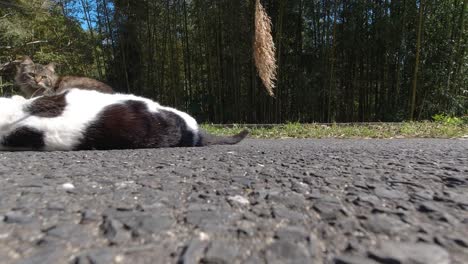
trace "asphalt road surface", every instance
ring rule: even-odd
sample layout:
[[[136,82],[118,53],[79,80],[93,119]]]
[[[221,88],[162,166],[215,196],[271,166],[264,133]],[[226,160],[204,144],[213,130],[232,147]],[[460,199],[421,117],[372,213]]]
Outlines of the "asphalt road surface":
[[[427,264],[468,263],[468,141],[423,139],[415,140],[248,140],[234,146],[215,146],[203,148],[150,149],[146,150],[60,152],[0,152],[0,263],[297,263],[351,263],[355,264],[388,263],[423,263]]]

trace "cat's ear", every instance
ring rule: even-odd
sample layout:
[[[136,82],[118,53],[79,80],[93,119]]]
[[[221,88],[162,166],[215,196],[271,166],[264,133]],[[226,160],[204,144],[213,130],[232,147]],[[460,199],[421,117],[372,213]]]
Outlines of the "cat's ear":
[[[45,66],[46,68],[47,69],[52,72],[55,72],[56,64],[52,62],[53,63],[50,63]]]
[[[34,63],[29,56],[24,56],[22,62],[21,60],[21,65],[30,65],[34,64]]]

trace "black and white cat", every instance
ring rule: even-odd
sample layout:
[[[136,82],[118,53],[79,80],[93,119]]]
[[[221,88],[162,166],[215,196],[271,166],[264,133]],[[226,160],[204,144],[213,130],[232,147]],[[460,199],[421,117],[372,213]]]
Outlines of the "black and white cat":
[[[48,151],[59,150],[91,150],[149,148],[202,146],[224,144],[236,144],[246,137],[249,132],[245,131],[230,137],[215,136],[204,132],[200,129],[195,119],[185,113],[169,107],[165,107],[151,100],[133,95],[121,94],[107,94],[88,90],[72,89],[53,96],[42,96],[31,99],[26,99],[20,96],[14,96],[10,98],[0,98],[0,150],[44,150]]]

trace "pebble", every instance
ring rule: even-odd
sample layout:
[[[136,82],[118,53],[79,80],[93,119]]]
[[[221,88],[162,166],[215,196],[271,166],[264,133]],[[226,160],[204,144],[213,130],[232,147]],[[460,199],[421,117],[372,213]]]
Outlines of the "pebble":
[[[190,241],[190,242],[183,251],[182,255],[178,262],[180,263],[189,264],[198,264],[203,257],[205,253],[207,246],[208,248],[209,242],[207,241],[203,241],[197,239]]]
[[[3,221],[6,223],[7,223],[26,224],[32,222],[32,217],[19,211],[10,211],[5,214]]]
[[[392,190],[384,187],[378,186],[374,191],[376,195],[382,198],[391,199],[401,199],[405,200],[409,198],[409,195],[400,191],[396,190]]]
[[[350,254],[346,255],[343,255],[335,258],[333,262],[335,264],[377,264],[379,263],[371,259],[365,257],[353,255],[348,255]]]
[[[234,196],[231,196],[227,198],[231,201],[232,201],[236,202],[240,204],[245,205],[250,204],[249,200],[246,198],[242,196],[238,195]]]
[[[282,264],[305,263],[313,263],[310,255],[307,249],[304,245],[300,244],[295,244],[290,242],[284,241],[275,241],[265,249],[265,257],[266,263],[277,264]]]
[[[406,226],[402,221],[395,217],[391,217],[386,215],[373,215],[369,217],[369,218],[364,224],[365,227],[369,230],[378,233],[383,233],[389,235],[394,235],[403,230]]]
[[[103,222],[100,226],[100,228],[103,234],[112,244],[116,244],[123,243],[129,240],[131,236],[130,233],[125,230],[123,224],[117,220],[106,216]]]
[[[75,186],[71,183],[64,183],[63,185],[62,183],[62,188],[66,190],[70,190],[75,189]]]
[[[381,263],[390,264],[396,263],[407,264],[451,264],[450,254],[444,249],[439,246],[433,244],[425,243],[394,242],[383,242],[379,248],[370,250],[369,255],[371,258]]]
[[[239,247],[236,243],[232,242],[224,241],[212,241],[209,246],[203,258],[203,263],[234,263],[236,256],[240,255],[240,251]]]
[[[94,249],[96,250],[91,250],[87,252],[82,253],[77,256],[72,263],[77,264],[103,264],[112,263],[115,261],[117,262],[114,251],[109,249]]]

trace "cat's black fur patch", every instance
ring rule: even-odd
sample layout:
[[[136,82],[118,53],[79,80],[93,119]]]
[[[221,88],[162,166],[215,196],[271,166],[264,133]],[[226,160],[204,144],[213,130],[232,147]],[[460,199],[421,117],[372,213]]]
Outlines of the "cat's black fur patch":
[[[155,113],[149,112],[145,103],[140,101],[128,100],[123,103],[111,105],[105,108],[99,115],[96,121],[90,124],[84,133],[81,143],[75,148],[80,150],[99,149],[99,150],[112,149],[150,148],[165,147],[193,146],[193,133],[189,131],[183,119],[179,116],[171,112],[162,110]]]
[[[42,149],[45,145],[44,140],[44,134],[41,132],[35,129],[27,127],[20,127],[15,130],[3,139],[1,143],[4,147],[29,149],[38,150]]]
[[[66,94],[69,92],[65,92],[57,95],[47,96],[42,96],[33,101],[25,110],[27,112],[35,116],[51,118],[60,116],[63,112],[67,104],[66,101]]]
[[[175,146],[178,147],[187,147],[194,146],[194,133],[190,130],[189,129],[186,124],[182,117],[181,117],[173,112],[161,110],[163,111],[160,111],[161,115],[165,116],[165,118],[170,120],[174,120],[175,124],[175,126],[179,128],[179,130],[176,137],[180,138],[179,143]]]

